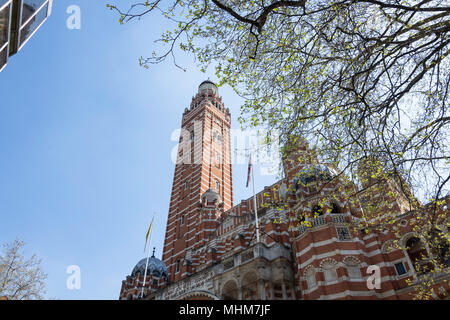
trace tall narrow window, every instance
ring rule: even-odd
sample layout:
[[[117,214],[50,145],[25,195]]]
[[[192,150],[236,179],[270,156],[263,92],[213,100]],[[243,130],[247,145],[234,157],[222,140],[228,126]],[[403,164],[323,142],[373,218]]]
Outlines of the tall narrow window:
[[[185,189],[188,189],[189,185],[188,181],[185,181]]]
[[[326,282],[330,282],[336,280],[338,278],[336,270],[336,266],[333,262],[329,261],[325,261],[327,262],[323,263],[322,268],[324,275],[325,280]]]
[[[406,247],[407,253],[413,265],[415,270],[420,274],[428,272],[432,270],[433,268],[432,264],[428,260],[428,253],[423,243],[420,239],[416,237],[411,237],[406,243]]]
[[[181,217],[181,225],[183,225],[185,221],[185,217],[183,214]]]
[[[218,152],[216,152],[216,164],[220,164],[221,162],[221,154]]]
[[[403,263],[404,262],[401,262],[394,265],[394,266],[398,275],[401,275],[406,274],[406,269]]]
[[[216,185],[216,188],[217,192],[220,192],[220,184],[219,180],[217,180],[215,181]]]
[[[309,268],[305,273],[306,278],[308,287],[308,289],[311,289],[315,287],[316,285],[316,280],[315,273],[316,275],[314,268]]]
[[[176,272],[177,274],[180,270],[180,260],[177,260],[176,265]]]
[[[344,261],[347,271],[348,275],[350,279],[361,279],[362,277],[360,269],[360,266],[357,260],[353,258],[348,258]]]
[[[221,144],[222,142],[222,136],[220,132],[216,130],[217,131],[214,131],[213,135],[213,139],[216,143]]]

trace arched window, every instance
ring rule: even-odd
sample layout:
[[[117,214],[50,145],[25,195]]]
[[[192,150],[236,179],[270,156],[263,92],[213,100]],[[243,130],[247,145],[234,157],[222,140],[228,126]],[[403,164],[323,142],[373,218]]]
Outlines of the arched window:
[[[448,268],[450,265],[450,246],[447,240],[446,239],[442,239],[439,245],[439,258],[443,264],[444,263]]]
[[[335,203],[332,203],[331,208],[331,213],[341,213],[341,209],[340,206]]]
[[[336,269],[336,265],[334,262],[330,261],[325,261],[322,265],[322,270],[324,274],[325,281],[328,282],[334,281],[338,279],[338,277]]]
[[[222,292],[222,296],[223,300],[236,300],[239,298],[238,293],[239,291],[236,282],[232,280],[229,280],[223,287]]]
[[[220,192],[220,184],[219,180],[217,180],[215,181],[216,187],[216,191],[219,192]]]
[[[316,279],[316,273],[314,268],[313,267],[309,267],[305,272],[305,277],[307,282],[308,288],[309,289],[315,288],[317,284]]]
[[[221,156],[220,152],[216,151],[216,164],[220,164],[221,162]]]
[[[323,215],[323,211],[321,206],[317,205],[315,205],[314,207],[313,205],[312,211],[313,217],[318,216],[319,216]]]
[[[222,137],[221,133],[217,130],[215,130],[213,134],[213,140],[220,145],[221,143],[222,145]]]
[[[381,249],[382,253],[387,253],[392,251],[396,249],[396,245],[394,240],[388,240],[382,245]]]
[[[355,258],[348,258],[344,260],[344,263],[346,267],[348,275],[350,279],[362,279],[362,278],[359,261]]]
[[[406,251],[411,262],[414,268],[419,274],[428,272],[432,269],[432,265],[428,261],[428,253],[423,243],[418,237],[412,237],[406,241]]]
[[[443,264],[443,267],[449,267],[450,265],[450,244],[449,240],[445,237],[446,232],[442,231],[442,228],[436,227],[429,234],[431,239],[436,239],[432,242],[434,242],[434,246],[436,251],[437,257],[436,257],[439,263]]]

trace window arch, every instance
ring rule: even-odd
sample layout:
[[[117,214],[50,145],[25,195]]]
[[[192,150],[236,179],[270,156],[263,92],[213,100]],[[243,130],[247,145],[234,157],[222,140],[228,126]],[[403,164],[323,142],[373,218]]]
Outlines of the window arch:
[[[334,202],[332,202],[331,205],[331,209],[330,213],[341,213],[341,211],[342,211],[340,206]]]
[[[323,214],[323,210],[321,206],[319,205],[314,205],[312,208],[312,213],[313,217],[318,216],[322,216]]]
[[[219,192],[220,192],[220,181],[219,180],[215,180],[216,191]]]
[[[397,249],[396,244],[394,240],[388,240],[382,245],[381,249],[382,253],[387,253],[392,251],[396,249]]]
[[[353,257],[348,257],[343,259],[343,261],[347,270],[348,275],[350,279],[362,279],[362,276],[360,268],[360,262],[357,258]]]
[[[223,300],[237,300],[238,298],[238,288],[236,282],[232,280],[228,280],[230,281],[226,282],[222,289],[222,296]]]
[[[432,270],[432,264],[428,262],[428,256],[429,258],[428,252],[423,242],[419,237],[413,236],[408,239],[405,244],[405,249],[408,256],[416,272],[420,274],[428,272]]]
[[[442,267],[450,267],[450,242],[445,236],[448,232],[442,230],[448,229],[444,226],[440,226],[432,229],[429,233],[430,237],[435,239],[434,244],[436,256],[438,263],[442,264]]]
[[[222,136],[221,134],[218,130],[214,130],[213,135],[213,140],[220,145],[222,144]]]
[[[324,276],[326,282],[330,282],[334,281],[338,279],[338,277],[336,269],[336,261],[335,261],[331,259],[326,259],[328,260],[324,260],[321,264],[321,268],[323,272]]]
[[[307,283],[308,289],[312,289],[312,288],[316,287],[317,283],[316,278],[316,272],[314,267],[310,266],[305,270],[305,271],[304,275],[306,279]]]
[[[221,156],[220,152],[216,151],[216,164],[221,164]]]

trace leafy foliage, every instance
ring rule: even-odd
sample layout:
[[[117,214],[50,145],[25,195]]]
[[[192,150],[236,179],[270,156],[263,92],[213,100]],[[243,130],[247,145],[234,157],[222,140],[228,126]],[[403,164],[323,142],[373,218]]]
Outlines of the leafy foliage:
[[[45,292],[45,280],[48,276],[42,271],[40,266],[41,262],[36,255],[33,255],[29,258],[24,257],[22,252],[25,244],[23,241],[17,240],[9,244],[5,244],[3,255],[0,255],[0,296],[5,297],[9,300],[27,300],[44,299],[43,295]]]
[[[360,229],[392,227],[398,222],[398,213],[391,205],[392,199],[401,199],[401,207],[418,212],[413,227],[438,256],[439,247],[448,247],[448,210],[442,210],[443,198],[450,193],[450,113],[448,92],[450,85],[450,6],[446,0],[389,0],[385,1],[369,0],[302,0],[294,1],[272,0],[181,0],[165,1],[155,0],[134,4],[126,12],[113,5],[107,6],[120,14],[119,22],[124,23],[157,11],[174,23],[175,28],[164,33],[158,41],[166,44],[166,51],[139,60],[145,68],[170,58],[179,67],[175,53],[178,48],[193,54],[203,71],[213,63],[220,85],[229,84],[245,101],[240,118],[243,127],[263,126],[281,132],[282,154],[287,156],[300,137],[311,143],[318,162],[328,164],[340,172],[334,179],[342,181],[339,191],[347,194],[348,208],[363,205]],[[377,203],[364,202],[368,195],[383,194]],[[270,204],[282,210],[289,208],[288,204],[276,201]],[[317,191],[329,184],[324,183],[313,186]],[[311,224],[303,215],[301,219],[303,225]],[[369,159],[369,168],[360,165]],[[299,156],[298,163],[309,163]],[[319,206],[326,207],[326,198]],[[437,260],[435,265],[446,266]]]

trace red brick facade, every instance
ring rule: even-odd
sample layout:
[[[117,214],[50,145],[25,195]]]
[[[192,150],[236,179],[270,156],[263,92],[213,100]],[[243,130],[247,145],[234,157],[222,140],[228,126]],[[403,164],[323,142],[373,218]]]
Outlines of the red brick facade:
[[[205,80],[192,100],[190,109],[184,112],[166,231],[162,260],[168,269],[168,280],[149,275],[144,296],[148,299],[401,299],[412,299],[413,287],[407,283],[407,279],[417,282],[421,276],[414,266],[416,255],[428,252],[424,245],[414,241],[421,237],[412,230],[410,221],[418,214],[395,190],[395,181],[385,181],[382,195],[370,189],[360,196],[363,202],[347,200],[348,188],[357,188],[341,177],[332,177],[335,171],[330,166],[320,165],[306,143],[299,144],[294,157],[284,159],[285,178],[256,194],[261,239],[261,243],[256,243],[253,199],[242,200],[240,204],[233,206],[230,128],[230,113],[225,108],[214,84]],[[389,212],[395,216],[396,224],[383,228],[367,230],[357,227],[366,203],[386,203],[378,207],[381,212]],[[122,284],[120,299],[135,298],[143,279],[129,276]],[[449,274],[446,269],[434,277],[436,281],[434,298],[447,298],[450,289],[447,281]],[[371,265],[380,270],[380,286],[370,287]],[[315,172],[307,186],[298,182],[302,172]],[[446,199],[446,204],[438,209],[448,218],[450,199]],[[284,205],[282,210],[266,205],[275,201]],[[397,248],[390,245],[398,236],[398,232],[402,235]],[[306,214],[307,225],[301,224],[300,213]],[[406,243],[414,243],[414,250],[410,250]],[[446,221],[442,221],[443,228],[447,231]],[[300,154],[302,161],[295,161]],[[320,214],[311,214],[318,209]]]

